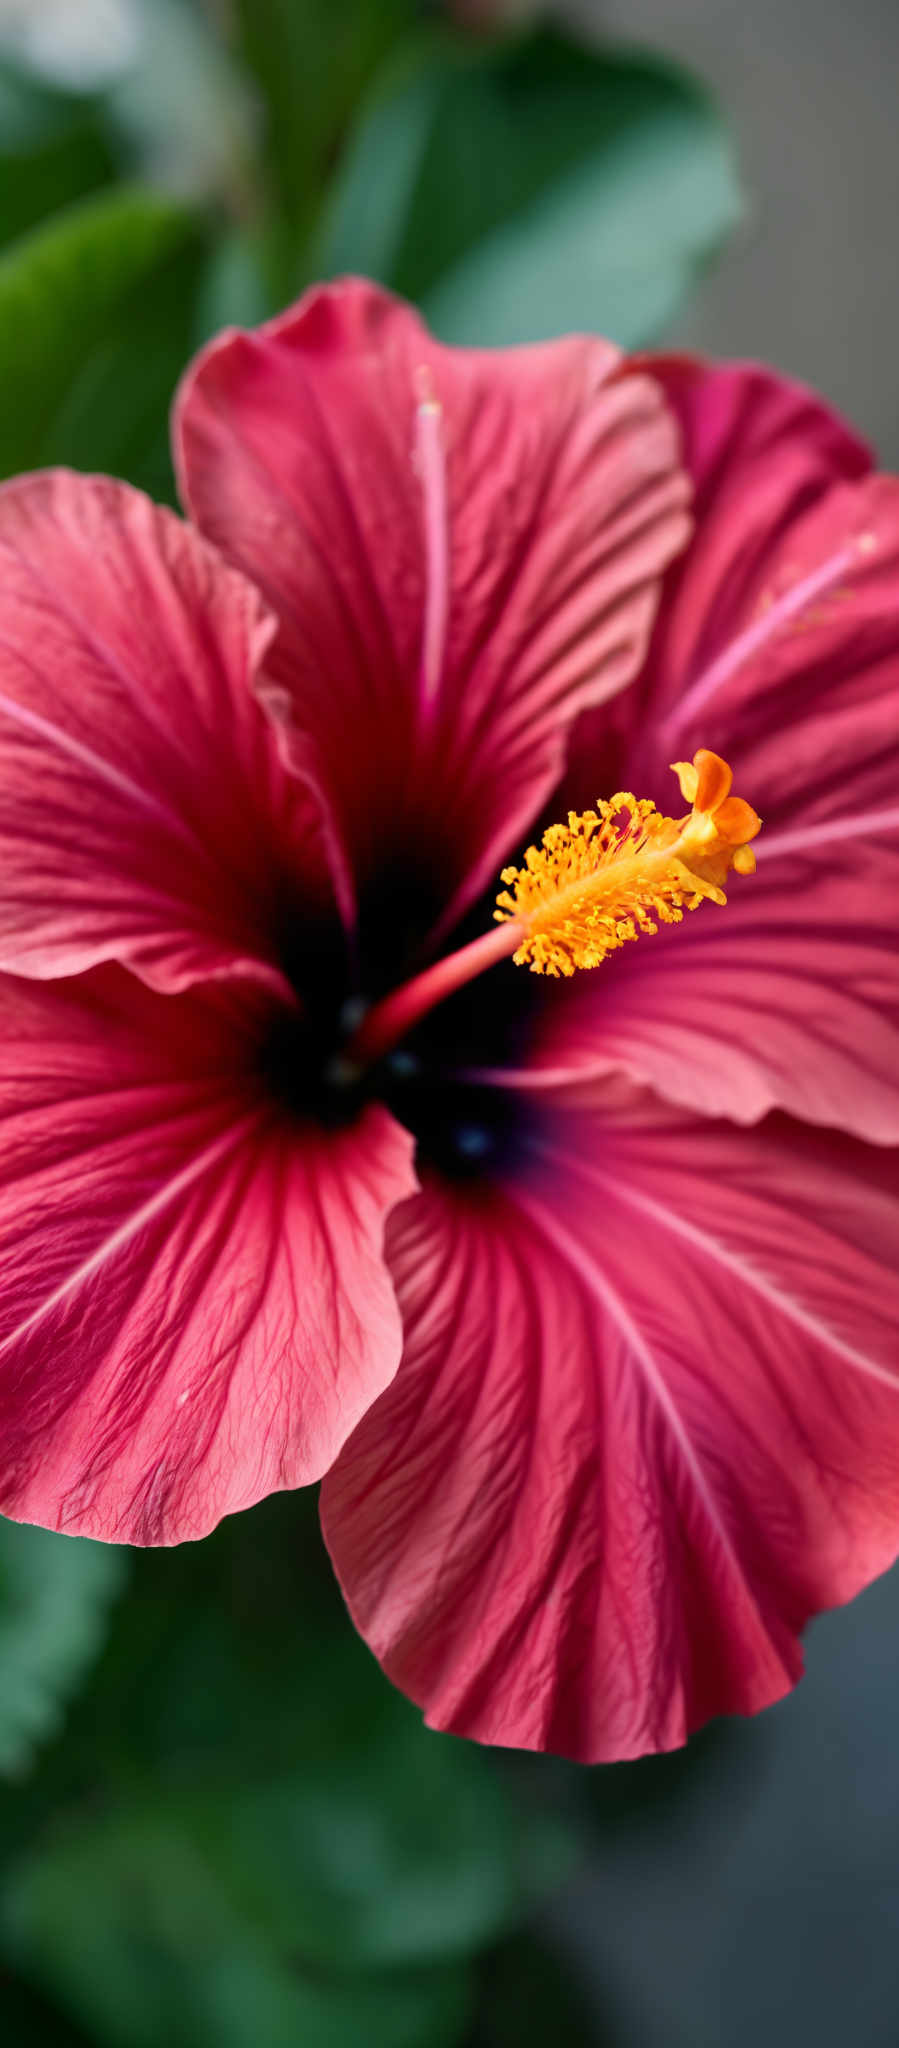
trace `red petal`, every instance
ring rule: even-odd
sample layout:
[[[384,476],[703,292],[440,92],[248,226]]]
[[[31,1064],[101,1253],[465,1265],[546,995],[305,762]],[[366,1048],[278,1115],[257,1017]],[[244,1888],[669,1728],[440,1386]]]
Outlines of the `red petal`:
[[[317,1479],[395,1368],[400,1348],[399,1318],[381,1250],[386,1212],[414,1186],[409,1139],[383,1110],[372,1108],[353,1129],[339,1134],[277,1127],[242,1073],[247,1056],[221,1011],[193,996],[161,997],[108,967],[71,983],[36,984],[0,976],[2,1184],[0,1188],[0,1251],[4,1276],[0,1337],[0,1503],[6,1514],[112,1540],[167,1543],[203,1535],[223,1516],[271,1492]]]
[[[842,482],[858,474],[864,455],[824,409],[779,380],[753,371],[708,372],[683,365],[656,366],[680,416],[699,503],[696,536],[665,597],[644,676],[617,708],[617,736],[578,727],[562,805],[603,794],[602,773],[670,807],[669,761],[702,743],[721,753],[734,768],[735,786],[763,817],[755,878],[730,878],[727,909],[698,913],[681,927],[623,951],[548,1010],[540,1058],[548,1076],[618,1062],[677,1100],[750,1122],[777,1104],[818,1123],[836,1124],[877,1142],[899,1138],[899,990],[893,916],[899,880],[899,484],[887,479]]]
[[[268,662],[282,716],[306,759],[310,735],[344,852],[344,900],[391,854],[415,844],[446,923],[493,873],[559,772],[566,727],[578,709],[623,687],[640,663],[655,609],[658,576],[685,539],[684,488],[671,424],[652,381],[625,368],[612,345],[582,339],[495,353],[447,349],[435,342],[412,311],[371,285],[350,281],[315,293],[255,335],[229,334],[206,350],[186,379],[177,413],[182,490],[196,520],[263,589],[279,615],[282,630]]]
[[[15,481],[0,496],[0,966],[40,978],[71,974],[113,956],[160,988],[180,989],[196,978],[246,972],[277,982],[278,932],[288,890],[285,867],[296,871],[292,889],[316,887],[322,858],[309,841],[298,784],[284,774],[268,724],[251,695],[251,683],[273,628],[260,596],[180,521],[126,486],[103,479],[53,472]]]
[[[812,393],[768,371],[745,366],[710,366],[686,359],[647,358],[646,366],[660,382],[680,425],[685,463],[693,483],[696,523],[689,553],[667,584],[665,615],[653,644],[641,694],[657,718],[675,709],[748,617],[768,616],[772,577],[798,584],[804,571],[793,550],[796,523],[836,485],[865,477],[871,466],[869,451],[852,430]],[[704,730],[697,745],[715,746]],[[732,763],[741,789],[738,764]]]
[[[797,1633],[810,1613],[848,1598],[893,1559],[899,1544],[899,1384],[895,1350],[899,1206],[877,1153],[852,1141],[805,1137],[785,1122],[753,1133],[684,1119],[646,1099],[602,1115],[585,1107],[548,1116],[532,1176],[502,1193],[434,1185],[393,1217],[387,1242],[405,1319],[406,1346],[398,1377],[358,1428],[323,1486],[324,1529],[355,1619],[391,1677],[424,1707],[431,1724],[494,1743],[559,1750],[589,1762],[674,1747],[712,1714],[756,1710],[784,1694],[802,1671]]]

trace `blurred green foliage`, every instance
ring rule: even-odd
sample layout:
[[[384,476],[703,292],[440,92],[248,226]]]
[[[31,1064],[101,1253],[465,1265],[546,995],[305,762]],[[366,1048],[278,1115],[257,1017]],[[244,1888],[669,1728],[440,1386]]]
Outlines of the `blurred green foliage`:
[[[111,182],[117,173],[116,150],[105,125],[101,103],[88,96],[72,95],[0,63],[0,243],[7,243],[70,202]]]
[[[353,127],[360,97],[379,65],[415,24],[419,9],[413,0],[305,0],[235,0],[236,45],[260,91],[264,114],[261,144],[261,161],[268,203],[270,242],[274,262],[286,296],[297,287],[297,255],[311,235],[346,140]]]
[[[389,1685],[349,1626],[317,1536],[313,1500],[281,1497],[221,1528],[205,1545],[132,1556],[128,1596],[119,1602],[92,1686],[71,1710],[64,1738],[7,1791],[0,1830],[6,1853],[0,1884],[0,1953],[26,1984],[56,1996],[65,2012],[110,2048],[193,2048],[370,2043],[375,2048],[436,2048],[464,2039],[475,2001],[474,1960],[514,1928],[545,1892],[572,1871],[581,1838],[569,1820],[502,1778],[488,1754],[425,1729],[416,1711]],[[6,1524],[11,1558],[41,1563],[44,1607],[31,1618],[37,1647],[63,1601],[68,1609],[58,1661],[40,1665],[44,1691],[71,1684],[76,1640],[83,1667],[97,1640],[97,1604],[113,1591],[125,1559],[112,1550]]]
[[[81,1678],[105,1635],[106,1610],[125,1577],[125,1557],[112,1548],[88,1541],[79,1542],[0,1518],[0,1778],[15,1777],[30,1765],[35,1745],[60,1729],[62,1704]]]
[[[579,49],[555,30],[538,30],[507,43],[469,47],[436,35],[404,54],[364,112],[337,183],[316,266],[324,275],[366,269],[420,304],[445,340],[472,345],[498,345],[596,328],[629,347],[642,346],[665,329],[695,273],[739,217],[739,193],[726,137],[707,95],[682,73],[659,60]]]
[[[492,1756],[425,1728],[351,1631],[319,1540],[313,1499],[271,1500],[198,1546],[136,1555],[0,1522],[0,2021],[6,2042],[158,2048],[509,2048],[520,2040],[600,2041],[566,1973],[532,1931],[534,1908],[573,1868],[592,1827],[633,1824],[643,1805],[679,1798],[694,1760],[587,1775],[548,1760]],[[740,210],[728,137],[701,87],[670,66],[537,27],[508,37],[467,37],[421,0],[136,0],[138,53],[88,88],[27,70],[13,52],[0,65],[0,476],[58,461],[124,475],[161,498],[175,496],[165,428],[172,391],[191,349],[221,325],[262,321],[316,275],[354,267],[416,298],[446,338],[491,343],[595,327],[631,345],[655,340]]]
[[[171,495],[166,414],[174,385],[189,351],[192,335],[192,296],[204,245],[200,226],[186,206],[153,191],[117,186],[52,219],[0,257],[0,381],[16,394],[16,404],[0,410],[0,472],[7,474],[56,462],[125,476],[159,496]]]
[[[472,1981],[464,1965],[360,1974],[308,1965],[302,1950],[245,1897],[245,1874],[237,1859],[222,1864],[197,1840],[184,1816],[125,1810],[110,1822],[40,1849],[16,1874],[4,1928],[11,1948],[80,2019],[98,2041],[125,2048],[246,2048],[259,2041],[271,2048],[356,2048],[362,2041],[374,2048],[452,2048],[469,2017]],[[281,1880],[289,1897],[290,1871]]]

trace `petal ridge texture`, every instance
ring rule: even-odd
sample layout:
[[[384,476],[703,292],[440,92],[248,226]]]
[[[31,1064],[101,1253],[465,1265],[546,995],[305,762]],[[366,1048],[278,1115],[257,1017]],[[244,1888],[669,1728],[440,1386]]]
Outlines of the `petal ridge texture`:
[[[199,527],[262,589],[281,622],[265,666],[274,711],[304,756],[310,736],[319,779],[327,789],[347,904],[357,902],[387,845],[417,841],[440,867],[443,928],[486,883],[561,771],[567,726],[580,708],[624,688],[639,666],[655,612],[661,573],[686,539],[688,489],[672,419],[652,378],[631,369],[611,343],[581,339],[492,352],[443,348],[408,307],[364,281],[352,279],[308,297],[255,335],[232,333],[209,345],[182,384],[174,433],[182,495]]]
[[[621,354],[589,337],[495,353],[446,349],[391,295],[353,278],[315,292],[253,334],[224,334],[189,367],[176,404],[175,445],[187,523],[124,485],[56,470],[0,487],[0,1504],[9,1514],[117,1541],[180,1542],[274,1490],[321,1480],[324,1533],[355,1621],[389,1674],[442,1729],[602,1761],[672,1748],[713,1713],[759,1710],[796,1682],[808,1616],[859,1591],[899,1548],[899,975],[899,488],[818,400],[763,370]],[[519,939],[476,901],[540,834],[553,892],[585,879],[563,840],[625,801],[667,831],[710,910],[639,945],[605,945],[602,973],[545,985],[501,959]],[[592,897],[564,944],[593,953]],[[691,817],[668,820],[672,763]],[[526,895],[528,854],[505,878]]]

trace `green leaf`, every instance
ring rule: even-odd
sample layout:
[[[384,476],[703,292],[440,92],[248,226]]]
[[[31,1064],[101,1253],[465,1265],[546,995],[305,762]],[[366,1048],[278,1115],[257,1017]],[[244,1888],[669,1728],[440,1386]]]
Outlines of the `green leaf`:
[[[392,1687],[353,1630],[334,1584],[314,1520],[314,1496],[277,1498],[224,1526],[203,1545],[136,1556],[132,1598],[121,1607],[91,1704],[91,1728],[112,1787],[134,1786],[136,1766],[160,1803],[182,1819],[213,1869],[228,1871],[233,1895],[274,1940],[326,1969],[431,1964],[469,1955],[519,1923],[535,1902],[567,1875],[580,1848],[580,1833],[546,1814],[528,1788],[509,1791],[494,1758],[472,1745],[426,1730],[418,1711]]]
[[[174,385],[189,352],[195,290],[203,238],[194,216],[176,203],[146,192],[121,188],[72,208],[18,243],[0,261],[0,382],[8,397],[0,415],[0,476],[57,462],[122,474],[160,495],[172,492],[166,440],[167,410]]]
[[[7,243],[64,205],[112,181],[117,165],[96,102],[85,96],[67,94],[42,85],[6,62],[0,65],[0,243]]]
[[[462,1966],[344,1978],[337,1973],[310,1970],[298,1946],[291,1950],[248,1912],[234,1890],[234,1870],[207,1855],[178,1819],[147,1811],[126,1811],[45,1845],[10,1873],[0,1915],[3,1945],[17,1966],[51,1991],[108,2048],[271,2048],[439,2048],[453,2048],[468,2022],[470,1977]]]
[[[34,1747],[59,1729],[64,1702],[78,1685],[100,1647],[106,1631],[107,1608],[121,1586],[124,1569],[123,1554],[109,1546],[65,1536],[0,1518],[0,1775],[19,1776],[29,1763]]]
[[[285,296],[294,288],[297,253],[301,240],[309,230],[359,98],[374,71],[418,12],[415,0],[327,0],[234,0],[236,49],[258,84],[264,109],[263,155],[275,225],[275,259],[281,270]]]
[[[316,255],[325,274],[365,271],[420,303],[440,335],[451,342],[502,344],[580,329],[599,330],[632,347],[655,338],[673,317],[691,280],[740,217],[740,201],[730,144],[707,94],[681,71],[657,58],[585,48],[546,28],[513,41],[477,47],[429,38],[380,79],[349,149]]]
[[[358,1967],[432,1962],[473,1953],[523,1919],[536,1900],[568,1874],[573,1859],[570,1838],[559,1822],[531,1813],[516,1814],[489,1762],[461,1744],[431,1732],[399,1704],[373,1728],[373,1738],[329,1759],[312,1754],[289,1776],[206,1800],[195,1819],[213,1862],[232,1865],[248,1910],[322,1966]]]

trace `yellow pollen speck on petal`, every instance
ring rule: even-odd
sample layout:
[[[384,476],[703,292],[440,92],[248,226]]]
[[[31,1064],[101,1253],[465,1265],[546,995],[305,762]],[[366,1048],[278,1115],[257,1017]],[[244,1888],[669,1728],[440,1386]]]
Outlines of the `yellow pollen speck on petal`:
[[[683,796],[693,807],[687,816],[674,820],[661,814],[652,802],[623,791],[585,813],[569,812],[567,824],[554,824],[544,833],[541,845],[527,848],[522,868],[506,867],[494,917],[499,921],[514,920],[524,932],[513,959],[539,973],[559,977],[599,965],[611,951],[642,934],[654,934],[662,923],[675,923],[705,900],[726,904],[723,882],[731,869],[746,876],[755,870],[755,856],[748,842],[759,832],[761,820],[747,801],[730,795],[732,776],[727,762],[701,748],[690,762],[673,763]]]

